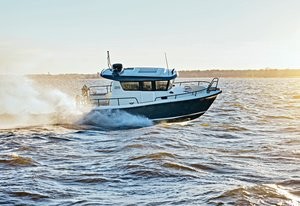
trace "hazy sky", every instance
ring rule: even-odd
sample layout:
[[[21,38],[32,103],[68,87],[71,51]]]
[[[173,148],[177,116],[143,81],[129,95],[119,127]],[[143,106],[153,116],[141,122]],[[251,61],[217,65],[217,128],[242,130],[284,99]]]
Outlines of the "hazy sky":
[[[300,0],[294,0],[21,0],[0,0],[0,73],[96,73],[107,66],[106,57],[106,51],[110,50],[112,62],[120,62],[127,66],[165,66],[164,52],[167,52],[170,67],[181,69],[257,69],[269,67],[274,68],[300,68]]]

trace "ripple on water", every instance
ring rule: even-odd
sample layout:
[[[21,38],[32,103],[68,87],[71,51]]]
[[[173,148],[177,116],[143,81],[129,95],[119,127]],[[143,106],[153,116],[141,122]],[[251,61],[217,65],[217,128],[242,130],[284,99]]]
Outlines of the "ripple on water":
[[[182,164],[173,162],[166,162],[165,164],[164,162],[162,166],[168,169],[170,169],[182,171],[198,172],[200,171],[195,168],[191,167],[187,165]]]
[[[230,132],[237,132],[244,131],[248,131],[248,129],[244,127],[235,125],[225,124],[220,127],[223,128],[225,131]]]
[[[300,99],[300,95],[295,95],[291,98],[296,99]]]
[[[165,152],[159,152],[155,153],[144,155],[131,157],[129,160],[133,160],[131,161],[144,159],[157,160],[162,159],[173,158],[175,159],[176,157],[177,156],[171,153]]]
[[[263,185],[258,185],[246,187],[244,186],[229,190],[218,196],[210,199],[209,202],[211,204],[221,205],[225,204],[244,205],[298,205],[300,202],[300,198],[293,194],[289,192],[287,188],[274,184],[261,184]]]
[[[132,179],[147,178],[145,179],[154,178],[164,178],[173,177],[177,177],[179,176],[168,171],[164,171],[160,169],[154,168],[141,168],[139,169],[131,170],[127,172],[124,179],[126,179],[126,176],[128,176],[128,178]]]
[[[19,155],[14,153],[15,154],[5,155],[1,155],[0,158],[0,163],[12,166],[36,166],[39,164],[31,158],[29,157],[23,157]]]
[[[124,148],[129,149],[140,149],[145,148],[145,145],[143,144],[129,144],[131,145],[127,145],[123,148],[126,149]]]
[[[291,193],[299,197],[299,204],[300,202],[300,179],[290,179],[292,180],[288,180],[278,183],[278,185],[290,188],[289,190],[290,192]]]
[[[84,183],[95,183],[93,184],[100,183],[110,182],[112,181],[106,178],[96,177],[93,178],[84,178],[75,180],[75,182]]]
[[[190,166],[199,170],[210,171],[215,171],[216,169],[212,167],[202,164],[190,164]]]
[[[49,196],[42,194],[33,192],[25,191],[17,191],[13,192],[10,192],[10,195],[17,197],[24,197],[28,198],[32,200],[37,200],[45,198],[49,198]]]
[[[163,150],[164,147],[159,145],[160,144],[145,142],[143,143],[131,143],[123,146],[120,150],[120,152],[135,151],[148,151]],[[134,158],[134,156],[138,156],[139,155],[135,155],[131,157]]]

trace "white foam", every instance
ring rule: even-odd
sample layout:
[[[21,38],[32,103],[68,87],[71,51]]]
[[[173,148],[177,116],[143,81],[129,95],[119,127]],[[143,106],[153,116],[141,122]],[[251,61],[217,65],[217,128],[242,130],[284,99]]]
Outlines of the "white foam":
[[[78,121],[78,124],[85,125],[89,125],[105,129],[114,129],[127,128],[131,128],[144,127],[153,125],[152,121],[145,117],[130,114],[124,111],[118,110],[102,110],[98,108],[96,108],[82,117],[83,118]]]

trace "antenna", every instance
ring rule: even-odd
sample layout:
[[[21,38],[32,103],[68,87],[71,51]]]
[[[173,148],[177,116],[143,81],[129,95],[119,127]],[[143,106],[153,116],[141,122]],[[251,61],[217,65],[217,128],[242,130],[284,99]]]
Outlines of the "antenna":
[[[165,59],[167,67],[167,69],[169,69],[167,57],[166,52],[163,54],[165,55]]]
[[[107,59],[108,67],[111,68],[111,63],[110,58],[109,51],[107,51]]]

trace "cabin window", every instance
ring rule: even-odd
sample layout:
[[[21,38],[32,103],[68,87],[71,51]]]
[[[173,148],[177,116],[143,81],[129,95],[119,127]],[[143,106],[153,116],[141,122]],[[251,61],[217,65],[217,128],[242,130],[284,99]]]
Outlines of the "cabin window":
[[[123,89],[123,90],[128,91],[164,91],[168,90],[172,88],[172,81],[137,81],[135,82],[120,82]]]
[[[153,89],[152,90],[152,85],[151,81],[146,81],[142,82],[142,83],[141,87],[143,91],[152,91]]]
[[[139,82],[120,82],[123,89],[124,90],[131,91],[135,91],[139,90]]]
[[[168,81],[156,81],[156,90],[159,91],[163,91],[167,90],[168,86]]]

